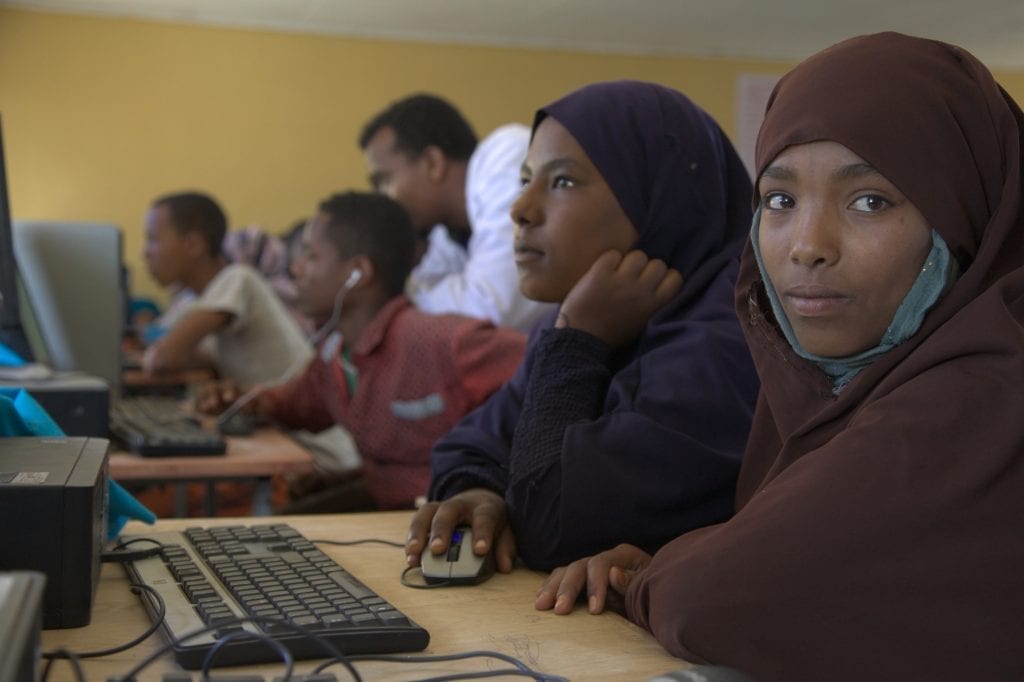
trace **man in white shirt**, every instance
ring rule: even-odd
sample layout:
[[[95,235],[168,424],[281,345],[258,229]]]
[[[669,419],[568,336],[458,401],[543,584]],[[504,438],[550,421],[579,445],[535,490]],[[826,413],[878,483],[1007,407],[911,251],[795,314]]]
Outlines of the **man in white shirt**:
[[[501,126],[479,143],[467,121],[455,107],[439,97],[419,93],[393,103],[366,124],[359,138],[374,189],[400,202],[409,213],[421,239],[422,257],[410,277],[408,295],[421,309],[433,313],[454,312],[527,331],[552,305],[528,300],[520,293],[513,249],[515,226],[508,212],[520,189],[520,168],[529,145],[530,129],[517,123]]]

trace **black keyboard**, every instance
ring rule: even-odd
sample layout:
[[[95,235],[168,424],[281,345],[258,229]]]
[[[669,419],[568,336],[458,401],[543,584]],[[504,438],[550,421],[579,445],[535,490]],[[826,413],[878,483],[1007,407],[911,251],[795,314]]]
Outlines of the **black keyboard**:
[[[327,648],[307,633],[313,633],[331,644],[342,654],[409,652],[423,650],[429,642],[429,633],[341,567],[291,526],[280,524],[242,525],[160,532],[136,536],[155,539],[164,545],[160,555],[124,564],[131,579],[158,590],[167,607],[161,631],[173,645],[176,662],[186,669],[201,669],[209,652],[225,637],[211,665],[217,666],[281,661],[280,654],[262,640],[242,633],[263,633],[287,647],[296,659],[333,657]],[[158,615],[153,597],[143,590],[139,594],[152,620]],[[179,641],[186,635],[209,626],[216,626],[213,632]],[[130,549],[145,549],[148,543],[135,542]],[[275,619],[260,624],[259,619]]]
[[[203,428],[193,415],[187,412],[180,399],[169,396],[154,396],[141,395],[121,398],[112,405],[109,417],[110,434],[127,449],[143,456],[216,455],[226,453],[226,443],[223,437]]]

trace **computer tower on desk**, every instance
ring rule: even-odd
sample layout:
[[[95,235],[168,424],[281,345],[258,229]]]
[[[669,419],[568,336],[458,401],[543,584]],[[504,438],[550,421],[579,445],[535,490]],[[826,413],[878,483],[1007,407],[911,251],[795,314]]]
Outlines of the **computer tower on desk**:
[[[104,379],[80,372],[62,372],[58,371],[47,377],[15,380],[6,379],[0,380],[0,387],[23,387],[59,426],[65,435],[107,438],[109,433],[110,388]]]
[[[84,626],[90,622],[92,605],[100,574],[100,561],[107,522],[109,440],[95,438],[26,437],[22,438],[0,438],[0,533],[0,571],[32,570],[42,572],[47,577],[43,605],[43,627],[47,629]]]

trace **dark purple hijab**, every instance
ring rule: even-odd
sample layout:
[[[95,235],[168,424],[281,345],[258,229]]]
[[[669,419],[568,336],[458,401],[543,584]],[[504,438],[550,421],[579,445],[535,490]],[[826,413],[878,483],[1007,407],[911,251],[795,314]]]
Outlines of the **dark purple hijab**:
[[[590,84],[540,109],[535,116],[534,129],[548,115],[562,124],[581,146],[602,175],[640,235],[636,247],[681,272],[685,284],[678,302],[684,303],[703,292],[710,280],[738,253],[748,233],[752,214],[749,201],[753,189],[746,170],[717,122],[680,92],[657,84],[627,80]]]

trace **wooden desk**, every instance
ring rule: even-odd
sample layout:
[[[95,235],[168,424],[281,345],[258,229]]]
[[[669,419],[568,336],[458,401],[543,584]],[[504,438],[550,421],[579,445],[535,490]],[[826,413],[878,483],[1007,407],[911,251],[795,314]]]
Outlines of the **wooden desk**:
[[[401,585],[398,578],[405,565],[402,549],[373,544],[346,546],[319,545],[324,551],[430,632],[431,642],[424,654],[446,654],[479,650],[497,651],[518,658],[534,669],[574,680],[642,681],[661,673],[686,667],[684,662],[667,654],[647,632],[611,612],[594,617],[580,609],[567,617],[536,611],[531,604],[544,576],[526,569],[496,575],[479,586],[416,590]],[[43,631],[43,651],[64,647],[76,652],[109,647],[127,641],[143,631],[149,623],[138,597],[130,592],[122,567],[105,564],[90,625],[85,628]],[[273,520],[290,523],[310,539],[347,540],[378,538],[404,543],[410,512],[381,512],[365,514],[278,517]],[[375,682],[417,679],[461,671],[478,671],[509,666],[492,658],[456,662],[407,664],[367,662],[355,663],[364,680]],[[109,657],[83,660],[86,679],[97,682],[125,672],[165,642],[156,634],[137,647]],[[224,674],[258,673],[268,680],[284,671],[282,665],[260,665],[217,669]],[[156,529],[239,523],[237,519],[192,520],[159,520]],[[168,654],[141,673],[140,680],[159,680],[162,673],[179,669]],[[51,673],[51,679],[69,679],[70,671],[62,661]],[[144,534],[152,528],[134,521],[125,530],[125,534]],[[316,664],[312,661],[297,661],[295,673],[308,673]],[[351,679],[340,664],[328,668],[341,680]],[[245,519],[243,523],[257,523],[261,520]]]
[[[249,436],[227,437],[227,454],[211,456],[145,457],[122,451],[113,452],[110,456],[110,475],[119,482],[170,483],[176,485],[176,516],[183,517],[187,515],[187,501],[184,486],[189,482],[203,482],[207,485],[206,515],[213,516],[216,512],[216,498],[213,486],[219,480],[253,480],[258,483],[253,503],[253,515],[265,515],[270,513],[270,477],[281,474],[309,474],[315,471],[313,456],[301,445],[284,433],[274,428],[262,428]]]
[[[150,373],[140,369],[123,369],[121,373],[121,389],[126,394],[148,393],[167,394],[183,394],[191,386],[213,380],[216,376],[210,369],[194,369],[155,373]]]

